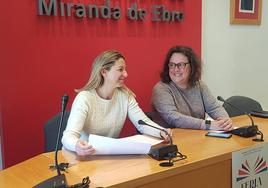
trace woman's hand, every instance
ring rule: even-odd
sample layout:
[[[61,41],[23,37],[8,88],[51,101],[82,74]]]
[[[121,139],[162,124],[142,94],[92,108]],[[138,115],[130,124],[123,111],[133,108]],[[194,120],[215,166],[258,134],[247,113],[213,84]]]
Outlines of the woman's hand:
[[[220,130],[229,131],[233,129],[233,124],[231,119],[229,118],[219,118],[216,120],[211,122],[211,130]]]
[[[75,150],[78,155],[81,156],[91,155],[94,154],[95,150],[92,146],[93,145],[88,144],[88,142],[81,140],[80,140],[76,143],[75,148]]]
[[[163,137],[164,143],[169,143],[171,141],[170,138],[172,135],[172,130],[170,129],[164,129],[168,132],[167,133],[164,131],[160,131],[160,135],[162,139]],[[168,133],[170,136],[170,137],[166,134]]]

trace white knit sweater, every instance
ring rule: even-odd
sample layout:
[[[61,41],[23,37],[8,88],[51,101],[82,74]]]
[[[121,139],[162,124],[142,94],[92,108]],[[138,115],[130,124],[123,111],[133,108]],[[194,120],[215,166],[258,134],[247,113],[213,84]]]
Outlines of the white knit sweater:
[[[139,125],[137,121],[142,120],[149,124],[163,129],[148,118],[142,111],[139,107],[134,97],[119,89],[116,89],[113,96],[111,100],[105,100],[98,96],[96,90],[84,91],[80,92],[76,97],[73,103],[70,115],[68,121],[66,129],[63,134],[62,141],[64,148],[69,149],[67,150],[75,151],[75,146],[76,142],[80,139],[87,140],[89,134],[94,134],[109,137],[118,138],[121,131],[125,122],[127,115],[131,121],[140,132],[151,135],[156,137],[160,137],[160,131],[152,128],[148,126]]]

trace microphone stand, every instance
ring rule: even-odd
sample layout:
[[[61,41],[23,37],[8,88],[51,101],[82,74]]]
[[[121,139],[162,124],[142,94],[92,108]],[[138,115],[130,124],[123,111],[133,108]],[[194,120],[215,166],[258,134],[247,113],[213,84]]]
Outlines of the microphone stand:
[[[62,132],[61,130],[63,122],[63,120],[67,104],[69,99],[68,95],[64,94],[66,95],[62,96],[62,108],[61,113],[60,124],[58,129],[58,133],[56,142],[55,151],[55,165],[57,172],[58,176],[62,175],[60,171],[65,169],[61,169],[60,167],[61,167],[63,163],[62,162],[59,166],[58,161],[58,149],[59,151],[58,145],[59,147],[60,133]],[[66,166],[68,167],[69,163],[68,165],[68,162]]]
[[[89,187],[89,185],[90,181],[88,176],[84,178],[83,177],[82,183],[79,183],[74,185],[68,186],[67,183],[65,174],[61,174],[61,172],[59,171],[63,170],[63,171],[68,167],[68,163],[62,163],[58,164],[58,148],[63,120],[65,112],[69,97],[66,93],[63,97],[62,95],[62,108],[61,112],[60,125],[59,125],[57,137],[55,151],[55,166],[57,171],[57,175],[42,182],[34,186],[33,188],[85,188]]]
[[[245,129],[249,132],[251,132],[251,134],[260,135],[260,138],[255,138],[252,140],[258,142],[262,142],[264,141],[263,137],[263,133],[259,130],[257,125],[255,125],[253,119],[250,114],[242,110],[236,106],[231,103],[230,103],[225,100],[220,96],[217,97],[218,100],[227,104],[241,112],[249,117],[251,121],[251,126],[247,126],[232,130],[231,132],[233,132],[235,134],[239,133],[237,134],[241,136],[243,135],[241,135],[244,129],[247,128]],[[247,136],[243,136],[246,137],[250,137],[251,135]]]
[[[55,151],[55,166],[57,171],[57,175],[44,181],[33,187],[34,188],[67,188],[67,183],[66,179],[65,174],[61,174],[60,169],[60,167],[58,163],[58,146],[60,137],[61,129],[63,123],[63,119],[65,112],[66,106],[68,102],[69,97],[65,94],[66,95],[62,96],[62,107],[61,114],[60,123],[57,136]]]
[[[174,145],[173,142],[172,138],[168,132],[164,129],[159,128],[148,124],[143,121],[144,120],[140,120],[137,122],[141,125],[145,125],[164,132],[168,136],[170,141],[170,145],[163,146],[152,149],[151,148],[150,156],[153,158],[157,160],[162,160],[166,159],[170,160],[167,162],[163,162],[159,164],[160,166],[164,167],[168,167],[173,166],[173,164],[172,159],[178,156],[177,155],[178,153],[181,158],[181,160],[187,158],[185,155],[183,155],[179,152],[178,151],[177,145]]]

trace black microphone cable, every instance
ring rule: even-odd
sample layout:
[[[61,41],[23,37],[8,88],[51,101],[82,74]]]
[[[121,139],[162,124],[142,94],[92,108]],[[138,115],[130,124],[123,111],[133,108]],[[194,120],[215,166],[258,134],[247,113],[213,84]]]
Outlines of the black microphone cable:
[[[88,188],[90,183],[90,180],[88,176],[84,178],[83,177],[82,183],[78,183],[70,186],[67,188]]]
[[[187,156],[183,154],[178,151],[175,157],[171,154],[169,153],[167,158],[165,158],[169,161],[167,162],[163,162],[159,164],[160,166],[165,167],[169,167],[174,165],[174,162],[177,162],[183,160],[187,158]]]
[[[261,138],[254,138],[253,141],[259,142],[263,142],[264,141],[263,137],[263,133],[258,129],[257,131],[257,135],[261,136],[259,137]]]

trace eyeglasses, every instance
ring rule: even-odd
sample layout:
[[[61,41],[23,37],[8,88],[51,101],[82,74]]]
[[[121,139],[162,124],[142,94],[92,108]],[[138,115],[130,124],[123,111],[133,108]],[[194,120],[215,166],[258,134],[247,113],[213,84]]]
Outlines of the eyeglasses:
[[[169,66],[170,69],[175,69],[175,67],[179,68],[180,69],[184,69],[185,68],[187,64],[191,64],[189,62],[185,63],[177,63],[169,62],[168,66]]]

